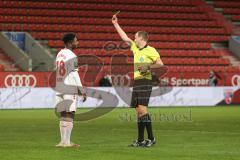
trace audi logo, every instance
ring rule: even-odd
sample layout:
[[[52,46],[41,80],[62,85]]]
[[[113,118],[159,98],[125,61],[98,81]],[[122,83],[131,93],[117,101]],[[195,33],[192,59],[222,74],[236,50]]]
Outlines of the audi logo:
[[[240,86],[240,75],[234,75],[232,78],[232,86]]]
[[[113,83],[114,84],[120,86],[130,86],[130,82],[131,80],[129,76],[127,75],[111,75],[111,76]],[[126,82],[128,83],[125,83]]]
[[[35,87],[37,82],[36,77],[33,75],[10,75],[6,76],[4,83],[6,87]]]

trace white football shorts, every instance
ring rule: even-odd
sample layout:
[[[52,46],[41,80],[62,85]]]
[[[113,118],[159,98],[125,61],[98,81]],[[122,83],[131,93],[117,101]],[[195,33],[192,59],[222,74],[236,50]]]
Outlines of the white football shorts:
[[[57,112],[64,112],[62,111],[69,112],[76,112],[77,106],[77,99],[78,95],[74,94],[73,95],[65,94],[57,94],[56,97],[56,102]],[[67,100],[69,101],[66,101]]]

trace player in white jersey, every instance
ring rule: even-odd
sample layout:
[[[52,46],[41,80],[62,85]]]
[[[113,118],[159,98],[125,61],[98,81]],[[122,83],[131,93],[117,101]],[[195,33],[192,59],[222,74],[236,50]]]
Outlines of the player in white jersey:
[[[71,133],[73,126],[74,115],[76,111],[77,106],[77,96],[79,95],[83,96],[83,101],[87,100],[86,99],[86,95],[83,90],[80,78],[78,72],[78,61],[77,56],[73,53],[73,49],[77,48],[78,44],[79,43],[75,34],[73,33],[66,33],[62,39],[66,47],[60,51],[57,55],[56,60],[56,100],[57,106],[56,110],[60,113],[61,117],[59,127],[60,125],[60,131],[61,139],[60,143],[55,146],[62,147],[79,147],[79,144],[74,144],[70,142]]]

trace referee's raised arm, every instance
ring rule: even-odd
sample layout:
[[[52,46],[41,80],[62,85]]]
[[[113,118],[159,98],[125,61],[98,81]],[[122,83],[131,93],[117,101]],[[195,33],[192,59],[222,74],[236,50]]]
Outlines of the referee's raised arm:
[[[115,15],[117,14],[113,15],[112,20],[112,22],[115,28],[123,41],[127,42],[130,46],[133,41],[129,38],[125,32],[120,26],[118,23],[117,16]]]

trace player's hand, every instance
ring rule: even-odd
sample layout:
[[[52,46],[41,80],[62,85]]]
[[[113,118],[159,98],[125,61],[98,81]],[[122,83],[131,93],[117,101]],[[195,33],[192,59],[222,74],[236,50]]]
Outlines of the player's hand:
[[[115,24],[119,23],[118,22],[116,14],[114,15],[113,15],[112,19],[112,23]]]
[[[87,96],[84,92],[82,95],[83,99],[83,103],[84,102],[87,100]]]
[[[139,66],[138,69],[141,74],[145,74],[150,70],[149,66]]]
[[[83,97],[83,101],[84,103],[87,99],[87,97],[86,93],[82,93],[79,89],[78,91],[78,95]]]

